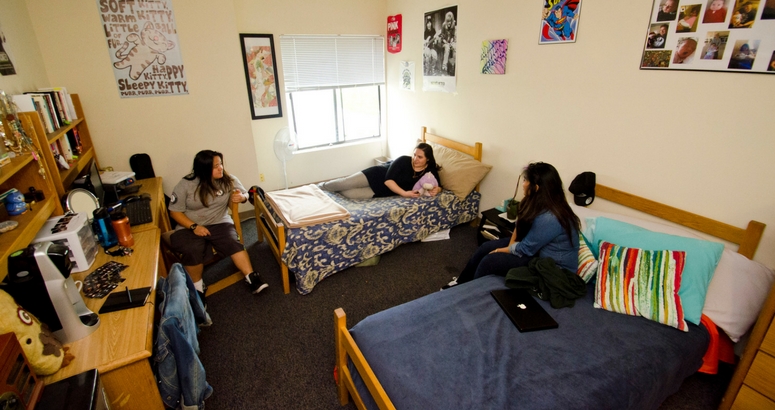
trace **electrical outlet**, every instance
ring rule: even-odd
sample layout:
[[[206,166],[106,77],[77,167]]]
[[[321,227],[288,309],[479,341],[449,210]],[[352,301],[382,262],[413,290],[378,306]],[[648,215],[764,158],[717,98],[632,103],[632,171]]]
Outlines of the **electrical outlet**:
[[[261,173],[260,176],[260,180],[261,182],[265,182],[265,178],[263,173]]]

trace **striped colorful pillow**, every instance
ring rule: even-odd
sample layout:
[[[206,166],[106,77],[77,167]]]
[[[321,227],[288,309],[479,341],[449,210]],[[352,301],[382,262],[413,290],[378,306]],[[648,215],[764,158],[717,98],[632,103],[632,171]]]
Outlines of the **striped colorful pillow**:
[[[624,247],[601,241],[599,247],[599,264],[594,306],[614,312],[643,317],[688,332],[688,327],[685,321],[681,300],[678,293],[685,264],[686,253],[682,251],[658,250],[646,250]]]
[[[587,283],[590,281],[597,271],[598,266],[598,262],[588,245],[586,240],[583,235],[579,232],[579,243],[578,266],[577,274]]]

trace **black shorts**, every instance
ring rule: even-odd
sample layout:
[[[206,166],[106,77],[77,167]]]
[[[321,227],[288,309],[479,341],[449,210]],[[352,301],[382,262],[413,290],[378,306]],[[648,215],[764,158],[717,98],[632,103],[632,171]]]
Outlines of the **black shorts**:
[[[186,229],[181,229],[172,234],[170,238],[170,244],[173,250],[181,254],[181,263],[185,266],[194,266],[208,262],[213,258],[213,248],[219,255],[230,256],[240,251],[244,250],[244,245],[239,241],[234,225],[230,223],[222,223],[205,226],[210,232],[210,236],[197,236],[192,230]]]

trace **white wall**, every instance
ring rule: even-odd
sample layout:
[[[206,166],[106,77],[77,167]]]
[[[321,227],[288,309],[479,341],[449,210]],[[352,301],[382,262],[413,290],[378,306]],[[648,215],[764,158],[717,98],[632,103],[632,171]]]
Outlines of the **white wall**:
[[[24,0],[7,0],[0,3],[0,28],[5,38],[4,48],[11,58],[17,73],[13,75],[0,76],[0,90],[4,90],[8,96],[50,86],[41,55],[36,34],[32,26]]]
[[[201,149],[213,149],[223,153],[226,169],[247,185],[257,183],[257,165],[250,121],[250,114],[232,3],[197,0],[173,1],[178,38],[187,77],[189,95],[125,99],[119,98],[96,1],[28,1],[27,5],[51,85],[66,87],[80,96],[101,167],[112,166],[117,170],[130,170],[128,159],[134,153],[144,152],[150,154],[156,174],[163,177],[165,191],[169,193],[180,178],[191,170],[194,155]]]
[[[450,5],[433,1],[388,0],[387,15],[403,14],[403,51],[387,57],[389,148],[402,153],[415,142],[422,124],[439,135],[466,142],[483,141],[483,161],[495,166],[482,185],[482,209],[490,208],[511,195],[521,168],[531,161],[546,161],[558,167],[566,186],[581,171],[594,171],[600,183],[744,228],[751,218],[769,224],[755,258],[770,267],[775,266],[775,190],[772,164],[775,145],[771,125],[772,110],[775,105],[775,75],[638,70],[652,1],[583,2],[577,43],[538,45],[542,1],[522,2],[499,0],[458,0],[457,94],[421,92],[423,13]],[[506,75],[482,75],[479,70],[479,56],[482,40],[509,39]],[[400,61],[415,61],[417,92],[398,90]]]
[[[280,46],[280,34],[384,34],[385,20],[385,1],[339,0],[315,1],[293,0],[272,0],[266,1],[244,0],[233,0],[237,21],[237,28],[240,33],[252,33],[273,34],[281,88],[283,88],[282,61]],[[323,149],[298,153],[287,164],[289,186],[299,185],[351,174],[374,164],[372,159],[383,155],[385,147],[384,139],[332,149]],[[288,106],[284,93],[282,97],[283,118],[264,119],[251,122],[257,149],[256,153],[261,172],[265,174],[267,181],[264,185],[270,189],[276,189],[284,186],[281,162],[275,157],[272,145],[275,133],[288,124]]]

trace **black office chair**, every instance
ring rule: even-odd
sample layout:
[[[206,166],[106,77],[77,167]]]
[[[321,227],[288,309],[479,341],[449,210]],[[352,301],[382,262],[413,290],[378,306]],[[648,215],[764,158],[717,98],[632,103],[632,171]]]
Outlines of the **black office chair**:
[[[151,160],[148,154],[143,153],[139,153],[131,156],[129,161],[132,171],[135,172],[135,178],[138,179],[154,178],[156,176],[153,167]]]
[[[150,178],[154,178],[156,177],[151,160],[149,155],[145,153],[139,153],[131,156],[129,160],[131,169],[135,174],[135,179],[137,180]],[[165,194],[165,204],[168,210],[171,198]],[[170,224],[173,229],[177,226],[177,222],[170,217]]]

